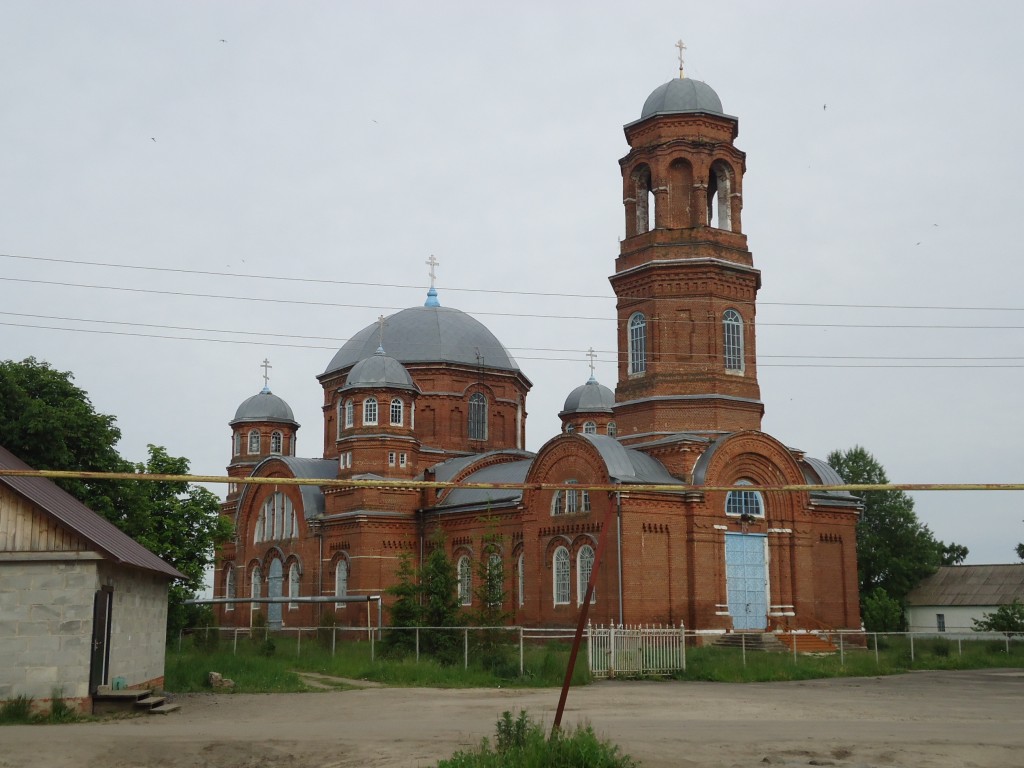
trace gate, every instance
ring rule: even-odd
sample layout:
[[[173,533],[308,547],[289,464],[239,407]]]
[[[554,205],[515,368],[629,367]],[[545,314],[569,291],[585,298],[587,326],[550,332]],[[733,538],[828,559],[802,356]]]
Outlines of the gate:
[[[604,626],[594,627],[588,623],[587,634],[589,670],[594,678],[612,678],[618,676],[635,677],[653,675],[665,675],[685,669],[685,631],[683,625],[676,627],[670,625],[640,627]]]

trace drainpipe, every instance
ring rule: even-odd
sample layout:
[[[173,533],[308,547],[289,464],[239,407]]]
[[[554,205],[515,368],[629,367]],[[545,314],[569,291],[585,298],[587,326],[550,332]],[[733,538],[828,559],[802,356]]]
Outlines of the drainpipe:
[[[622,547],[622,518],[621,491],[616,491],[617,520],[617,559],[618,581],[618,620],[620,625],[623,624],[623,570]]]

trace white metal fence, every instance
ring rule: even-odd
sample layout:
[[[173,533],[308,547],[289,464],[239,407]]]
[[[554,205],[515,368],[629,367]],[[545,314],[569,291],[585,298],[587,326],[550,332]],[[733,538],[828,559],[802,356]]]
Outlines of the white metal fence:
[[[591,674],[596,678],[612,678],[618,676],[630,676],[668,675],[686,668],[685,629],[681,623],[677,628],[671,625],[657,626],[595,626],[588,624],[586,637],[588,662]]]

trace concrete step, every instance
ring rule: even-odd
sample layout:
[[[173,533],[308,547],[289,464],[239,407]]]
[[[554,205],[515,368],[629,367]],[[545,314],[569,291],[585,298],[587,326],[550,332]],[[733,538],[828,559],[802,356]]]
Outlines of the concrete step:
[[[148,710],[149,714],[167,714],[181,708],[181,705],[176,703],[165,703]]]
[[[166,701],[166,697],[157,695],[151,695],[135,701],[134,706],[137,708],[141,708],[152,709],[165,703]]]

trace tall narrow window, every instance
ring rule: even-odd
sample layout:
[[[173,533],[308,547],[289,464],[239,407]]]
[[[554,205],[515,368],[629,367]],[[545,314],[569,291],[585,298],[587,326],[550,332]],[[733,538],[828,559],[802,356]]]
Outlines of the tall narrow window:
[[[295,538],[298,534],[297,513],[290,499],[283,492],[276,492],[265,500],[260,510],[255,528],[254,542],[258,543],[262,541]]]
[[[641,165],[633,172],[634,194],[636,209],[636,216],[634,226],[635,234],[642,234],[653,229],[655,209],[650,169],[645,165]]]
[[[525,566],[524,555],[520,553],[517,563],[517,597],[518,605],[521,607],[525,605]]]
[[[458,589],[458,597],[460,605],[467,606],[471,604],[472,600],[472,571],[470,558],[464,555],[457,561]]]
[[[345,428],[345,404],[343,401],[339,401],[337,405],[337,437],[341,438],[343,429]]]
[[[565,491],[559,490],[554,493],[551,510],[552,515],[562,515],[565,511]]]
[[[297,598],[300,593],[300,573],[298,564],[294,562],[290,566],[289,570],[288,585],[288,595],[290,599]],[[289,610],[294,610],[298,608],[298,602],[289,602]]]
[[[617,426],[615,422],[609,422],[607,426],[607,435],[613,437],[617,437]]]
[[[390,424],[396,426],[401,426],[403,423],[403,415],[404,409],[402,400],[397,398],[391,399],[390,410]]]
[[[577,557],[577,603],[582,605],[586,592],[592,574],[595,557],[594,549],[590,545],[585,545],[580,548]],[[596,603],[596,588],[591,596],[591,604]]]
[[[225,565],[224,597],[228,599],[234,599],[236,595],[235,570],[232,562]],[[234,603],[225,603],[225,611],[234,611]]]
[[[469,400],[469,422],[468,426],[469,438],[473,440],[487,440],[487,404],[485,396],[480,393],[474,393]]]
[[[348,590],[348,562],[344,559],[339,559],[336,565],[335,580],[335,597],[346,597]],[[340,608],[344,606],[344,603],[336,603],[334,608]]]
[[[743,321],[739,313],[733,309],[728,309],[723,315],[723,333],[724,339],[723,343],[725,366],[725,370],[742,372],[744,367]]]
[[[354,424],[354,402],[352,398],[345,400],[345,409],[344,422],[345,428],[351,428]]]
[[[250,430],[248,437],[248,454],[260,454],[260,434],[258,430]]]
[[[583,426],[583,434],[597,434],[597,426],[595,422],[591,421],[586,421]]]
[[[726,498],[726,514],[732,516],[745,516],[755,518],[764,518],[764,509],[761,494],[756,491],[730,491]],[[751,485],[751,481],[743,479],[736,482],[735,485]]]
[[[576,514],[579,510],[578,502],[579,500],[578,491],[571,489],[566,491],[566,514]],[[570,484],[576,484],[576,480],[567,480],[566,482]]]
[[[283,437],[282,433],[278,431],[274,431],[271,436],[271,454],[281,454],[283,446]]]
[[[262,597],[262,575],[260,567],[256,564],[251,573],[250,597],[258,599]],[[260,603],[254,602],[250,606],[254,612],[259,610]]]
[[[555,605],[568,604],[570,600],[570,558],[568,548],[561,546],[555,550],[553,558],[553,595]]]
[[[363,425],[376,425],[378,422],[378,404],[376,398],[372,397],[367,397],[363,403]]]
[[[233,436],[233,455],[237,456],[241,454],[241,445],[242,437],[240,432],[235,432]]]
[[[638,312],[630,316],[628,323],[628,371],[630,375],[643,374],[646,370],[646,353],[647,325],[645,316]]]
[[[709,177],[707,190],[708,224],[712,227],[732,231],[731,210],[731,171],[723,161],[716,161],[712,166]]]

